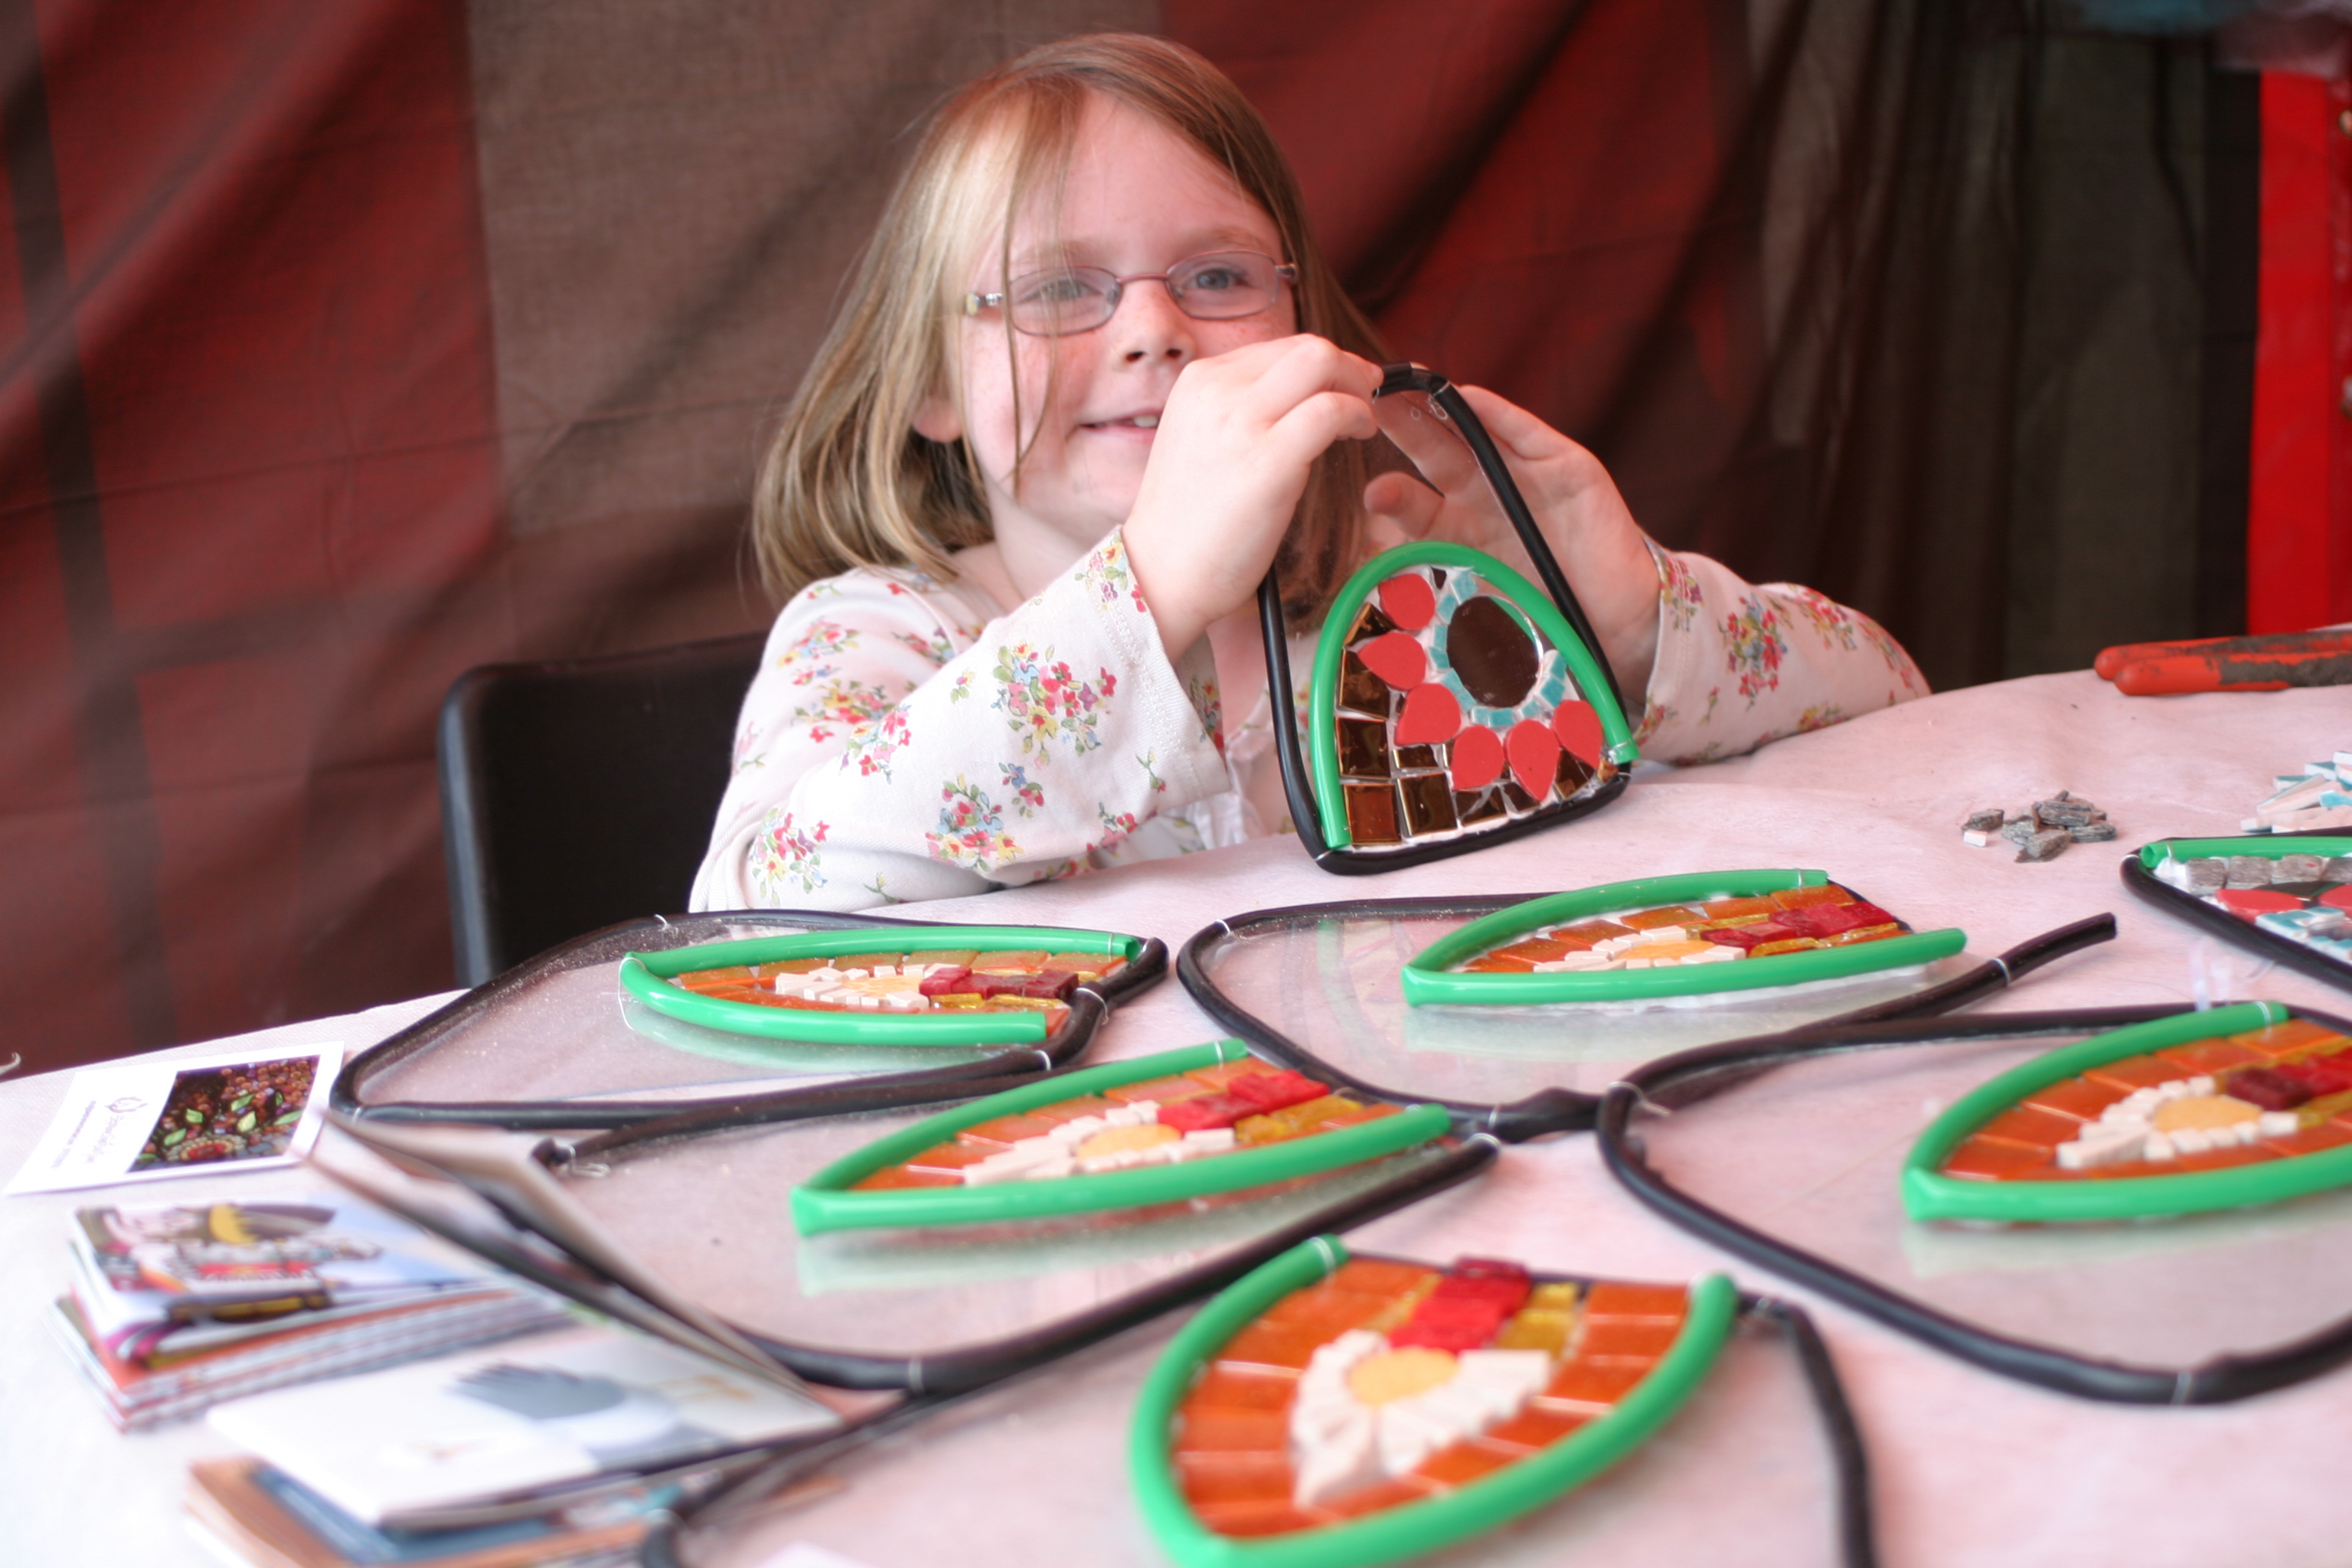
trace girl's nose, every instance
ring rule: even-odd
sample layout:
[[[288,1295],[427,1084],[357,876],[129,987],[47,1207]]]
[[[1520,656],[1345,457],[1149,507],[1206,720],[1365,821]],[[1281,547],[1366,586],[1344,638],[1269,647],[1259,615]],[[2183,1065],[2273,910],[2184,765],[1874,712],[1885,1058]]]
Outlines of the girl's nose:
[[[1163,279],[1143,279],[1126,286],[1108,330],[1113,333],[1116,351],[1121,359],[1130,364],[1162,359],[1181,365],[1195,356],[1197,349],[1192,319],[1179,310]]]

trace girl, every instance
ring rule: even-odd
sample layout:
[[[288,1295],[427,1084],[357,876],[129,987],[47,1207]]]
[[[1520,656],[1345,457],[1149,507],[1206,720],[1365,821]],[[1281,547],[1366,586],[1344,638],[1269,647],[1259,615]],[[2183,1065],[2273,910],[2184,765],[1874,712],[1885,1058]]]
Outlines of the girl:
[[[829,906],[941,898],[1289,831],[1273,748],[1255,591],[1278,556],[1291,627],[1308,638],[1340,584],[1372,551],[1415,537],[1451,538],[1532,570],[1465,451],[1396,398],[1371,402],[1383,351],[1314,247],[1295,181],[1259,116],[1215,68],[1180,47],[1139,36],[1095,36],[1040,47],[967,88],[942,110],[920,144],[762,468],[753,525],[764,574],[787,602],[742,710],[731,777],[691,907]],[[1751,587],[1713,562],[1652,545],[1591,454],[1497,396],[1466,387],[1577,590],[1628,700],[1645,695],[1639,738],[1646,752],[1702,761],[1926,692],[1907,656],[1874,624],[1801,587]],[[1363,441],[1385,430],[1436,488],[1369,470]]]

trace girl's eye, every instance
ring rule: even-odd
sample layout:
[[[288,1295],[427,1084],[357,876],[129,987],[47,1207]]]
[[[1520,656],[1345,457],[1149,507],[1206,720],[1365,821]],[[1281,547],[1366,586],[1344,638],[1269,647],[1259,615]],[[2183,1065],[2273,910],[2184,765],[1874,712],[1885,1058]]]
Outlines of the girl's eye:
[[[1084,275],[1073,271],[1031,275],[1016,281],[1015,302],[1019,306],[1061,308],[1099,298],[1103,291],[1098,283]]]
[[[1197,290],[1206,292],[1228,291],[1249,286],[1250,280],[1240,268],[1228,265],[1221,264],[1196,271],[1183,281],[1187,291]]]

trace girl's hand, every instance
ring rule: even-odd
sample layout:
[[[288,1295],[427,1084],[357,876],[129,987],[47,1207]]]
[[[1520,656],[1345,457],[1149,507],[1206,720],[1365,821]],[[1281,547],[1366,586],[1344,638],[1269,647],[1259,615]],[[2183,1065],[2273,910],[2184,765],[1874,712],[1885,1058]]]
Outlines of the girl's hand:
[[[1533,416],[1483,388],[1459,387],[1505,457],[1525,499],[1599,637],[1633,719],[1638,719],[1656,651],[1658,579],[1644,537],[1601,464],[1591,453]],[[1536,580],[1531,562],[1463,438],[1434,417],[1425,399],[1396,396],[1374,405],[1382,427],[1436,488],[1434,491],[1402,473],[1382,474],[1368,484],[1364,497],[1376,547],[1422,539],[1445,540],[1485,551]]]
[[[1340,437],[1368,439],[1380,430],[1370,399],[1381,378],[1379,368],[1319,337],[1304,333],[1195,361],[1185,367],[1171,390],[1124,537],[1131,568],[1171,657],[1191,647],[1213,623],[1251,603],[1284,538],[1316,458]]]

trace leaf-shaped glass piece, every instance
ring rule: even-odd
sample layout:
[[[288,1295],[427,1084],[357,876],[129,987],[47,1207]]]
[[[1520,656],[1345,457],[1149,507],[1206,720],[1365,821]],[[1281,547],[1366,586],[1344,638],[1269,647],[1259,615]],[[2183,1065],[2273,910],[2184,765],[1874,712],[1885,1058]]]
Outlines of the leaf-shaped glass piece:
[[[1234,1039],[1061,1074],[955,1109],[887,1135],[817,1173],[793,1190],[793,1221],[803,1235],[864,1227],[971,1224],[1152,1205],[1292,1180],[1426,1144],[1448,1132],[1451,1120],[1438,1108],[1364,1101],[1329,1093],[1329,1086],[1257,1060]]]
[[[1960,952],[1967,934],[1957,927],[1920,933],[1880,907],[1814,869],[1759,869],[1675,875],[1623,881],[1528,900],[1473,921],[1413,955],[1403,966],[1401,990],[1407,1004],[1501,1005],[1632,1001],[1790,986],[1924,964]]]
[[[1145,1383],[1130,1432],[1129,1469],[1153,1534],[1183,1568],[1241,1568],[1256,1563],[1328,1568],[1387,1562],[1436,1549],[1508,1521],[1599,1473],[1641,1444],[1678,1409],[1711,1369],[1738,1310],[1735,1290],[1719,1274],[1684,1287],[1536,1276],[1510,1262],[1465,1258],[1447,1268],[1349,1254],[1335,1239],[1321,1237],[1281,1256],[1227,1289],[1180,1332]]]
[[[2352,1037],[2273,1003],[2254,1003],[2170,1018],[2095,1036],[2005,1071],[1959,1100],[1920,1135],[1903,1173],[1903,1199],[1912,1217],[2041,1223],[2175,1215],[2271,1203],[2352,1183]]]

